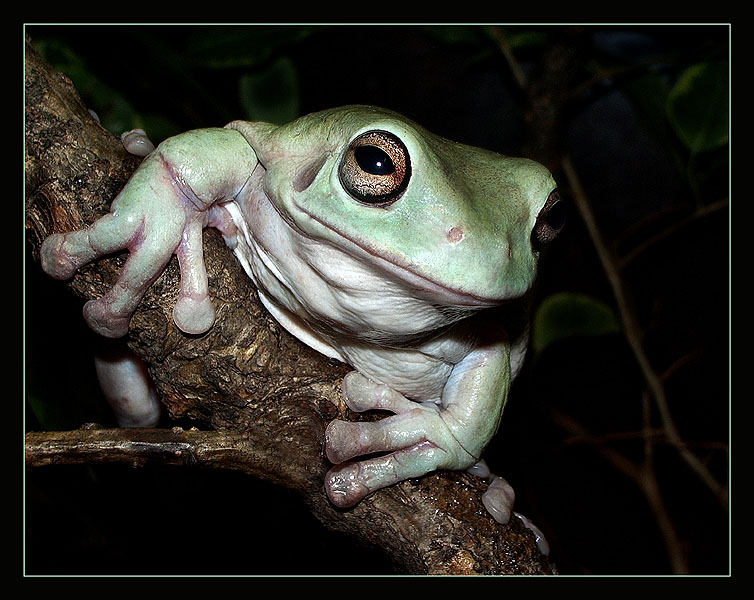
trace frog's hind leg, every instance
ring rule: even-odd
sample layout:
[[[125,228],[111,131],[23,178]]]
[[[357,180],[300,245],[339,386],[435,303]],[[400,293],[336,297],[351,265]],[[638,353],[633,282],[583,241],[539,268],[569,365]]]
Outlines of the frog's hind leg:
[[[326,481],[327,493],[334,504],[343,507],[351,506],[372,491],[408,478],[416,477],[437,469],[467,469],[478,462],[484,448],[495,432],[500,421],[510,381],[510,356],[505,335],[491,328],[484,334],[480,335],[476,345],[453,369],[444,387],[439,405],[432,402],[412,402],[393,389],[371,381],[362,375],[349,375],[344,381],[343,389],[347,404],[355,411],[374,409],[387,410],[396,414],[376,422],[361,422],[333,421],[325,431],[327,457],[337,465],[328,473]],[[365,456],[378,452],[389,453],[357,462],[344,462],[357,456]]]
[[[136,356],[122,340],[110,340],[98,344],[95,356],[95,368],[102,391],[112,410],[119,427],[152,427],[157,425],[161,410],[156,390],[150,378],[145,363]]]
[[[326,476],[325,485],[328,496],[334,505],[343,508],[353,506],[369,493],[403,480],[424,475],[441,467],[445,459],[446,452],[426,439],[403,449],[395,451],[384,456],[356,462],[345,462],[331,469]]]
[[[327,475],[325,485],[329,497],[335,506],[344,507],[352,506],[369,493],[408,478],[418,477],[439,468],[452,468],[462,461],[473,463],[475,459],[462,450],[439,414],[439,407],[431,403],[419,404],[408,399],[389,387],[372,381],[354,371],[346,377],[342,386],[348,407],[356,411],[375,409],[393,411],[393,416],[374,422],[353,422],[334,420],[326,430],[326,450],[329,460],[337,465]],[[386,451],[385,455],[354,462],[345,462],[352,458]]]

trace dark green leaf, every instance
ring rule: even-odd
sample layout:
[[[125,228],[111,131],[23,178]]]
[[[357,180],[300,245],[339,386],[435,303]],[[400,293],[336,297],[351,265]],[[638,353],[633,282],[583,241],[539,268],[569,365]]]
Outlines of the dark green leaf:
[[[667,112],[672,125],[678,136],[694,155],[726,145],[728,138],[728,62],[706,62],[694,65],[685,71],[669,94]]]
[[[513,51],[519,50],[535,48],[543,45],[547,39],[547,33],[543,31],[530,30],[514,28],[509,31],[508,41]]]
[[[533,322],[533,347],[536,352],[540,352],[549,345],[556,341],[575,336],[592,336],[618,332],[620,328],[619,322],[611,308],[599,300],[586,295],[569,293],[559,293],[546,298],[537,309]]]
[[[633,106],[637,117],[652,137],[661,144],[681,172],[686,168],[686,156],[678,142],[678,139],[668,121],[667,108],[670,90],[667,84],[658,74],[648,71],[627,82],[623,89]]]
[[[188,51],[188,57],[193,64],[216,69],[243,68],[256,68],[272,57],[274,53],[291,46],[300,43],[322,27],[312,26],[250,26],[241,28],[231,27],[218,30],[214,28],[199,28],[193,36]]]
[[[283,124],[289,122],[299,115],[300,103],[297,72],[292,61],[287,58],[281,58],[274,62],[267,68],[261,71],[244,75],[239,80],[239,90],[242,106],[248,119]]]
[[[48,39],[35,44],[36,48],[54,67],[68,76],[73,82],[89,108],[94,111],[103,126],[116,135],[128,130],[136,128],[144,128],[151,137],[151,132],[146,127],[143,120],[126,97],[105,83],[89,68],[84,59],[77,54],[66,44],[54,39]]]

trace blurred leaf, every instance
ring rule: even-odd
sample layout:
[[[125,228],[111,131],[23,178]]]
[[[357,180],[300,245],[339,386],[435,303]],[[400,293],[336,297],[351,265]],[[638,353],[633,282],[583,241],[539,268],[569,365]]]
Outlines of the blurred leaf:
[[[34,421],[44,430],[55,431],[77,428],[84,422],[93,420],[103,422],[108,416],[108,407],[102,395],[95,396],[90,388],[85,385],[77,389],[72,386],[65,382],[56,386],[45,379],[48,374],[39,369],[37,365],[31,365],[26,367],[27,375],[25,389],[26,411],[26,426],[30,429],[38,428]],[[75,395],[71,390],[78,390]],[[71,402],[71,398],[75,398],[75,402]]]
[[[70,416],[66,411],[64,406],[50,402],[45,401],[43,396],[32,392],[27,391],[26,396],[26,405],[43,430],[62,430],[67,428]]]
[[[636,109],[653,132],[667,131],[667,109],[669,89],[664,80],[657,74],[648,71],[626,83],[625,91]]]
[[[55,39],[48,39],[35,44],[36,48],[53,66],[71,79],[90,109],[96,113],[102,125],[114,133],[119,133],[135,126],[135,112],[128,100],[100,80],[88,67],[84,60],[67,45]]]
[[[685,71],[671,91],[668,98],[667,114],[676,133],[693,154],[718,148],[725,145],[728,140],[728,62],[706,62],[694,65]]]
[[[590,336],[601,335],[618,332],[620,328],[619,322],[611,308],[602,302],[592,297],[586,295],[569,293],[559,293],[546,298],[537,309],[533,322],[533,347],[536,352],[540,352],[549,345],[556,341],[575,336]]]
[[[628,81],[622,89],[630,101],[638,118],[652,137],[661,144],[680,172],[684,172],[686,165],[686,155],[679,144],[678,139],[669,123],[667,112],[668,100],[670,89],[663,78],[655,72],[645,71],[639,76]]]
[[[475,25],[435,25],[422,27],[423,31],[439,42],[455,46],[463,46],[478,53],[479,57],[483,58],[493,51],[498,43],[498,36],[503,35],[511,49],[515,51],[533,48],[542,45],[547,38],[547,34],[543,31],[539,31],[522,27],[483,26]]]
[[[441,25],[424,26],[422,30],[436,40],[446,44],[455,45],[463,45],[475,47],[479,49],[488,45],[488,40],[484,28],[477,26]]]
[[[178,127],[166,119],[141,115],[126,97],[105,83],[90,69],[85,60],[64,43],[53,38],[36,41],[33,45],[48,62],[71,79],[87,105],[96,115],[102,125],[109,131],[116,135],[135,128],[143,128],[155,143],[178,132]]]
[[[192,63],[213,69],[248,68],[257,68],[272,57],[275,52],[300,43],[314,33],[322,29],[322,26],[251,26],[239,28],[230,26],[226,29],[221,29],[218,35],[217,28],[198,28],[189,45],[188,55]]]
[[[544,44],[548,38],[546,31],[530,30],[516,28],[509,30],[509,34],[508,41],[513,51],[532,48],[540,46]]]
[[[299,116],[300,106],[300,101],[297,72],[293,63],[290,59],[283,57],[274,62],[267,68],[259,72],[244,74],[239,81],[239,89],[241,104],[248,119],[281,124],[287,123]]]

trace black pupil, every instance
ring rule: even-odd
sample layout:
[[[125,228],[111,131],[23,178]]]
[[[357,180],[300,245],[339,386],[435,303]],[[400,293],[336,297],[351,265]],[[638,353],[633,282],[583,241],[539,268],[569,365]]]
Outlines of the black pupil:
[[[392,161],[386,152],[375,146],[366,145],[357,147],[354,151],[354,156],[361,169],[366,172],[375,175],[388,175],[395,172],[395,167]]]

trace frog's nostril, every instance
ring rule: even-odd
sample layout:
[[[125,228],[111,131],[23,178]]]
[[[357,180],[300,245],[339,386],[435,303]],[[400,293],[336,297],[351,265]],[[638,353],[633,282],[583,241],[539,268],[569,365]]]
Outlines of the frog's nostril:
[[[455,244],[461,241],[465,237],[465,233],[462,228],[457,227],[453,227],[448,231],[447,236],[448,241],[452,244]]]

